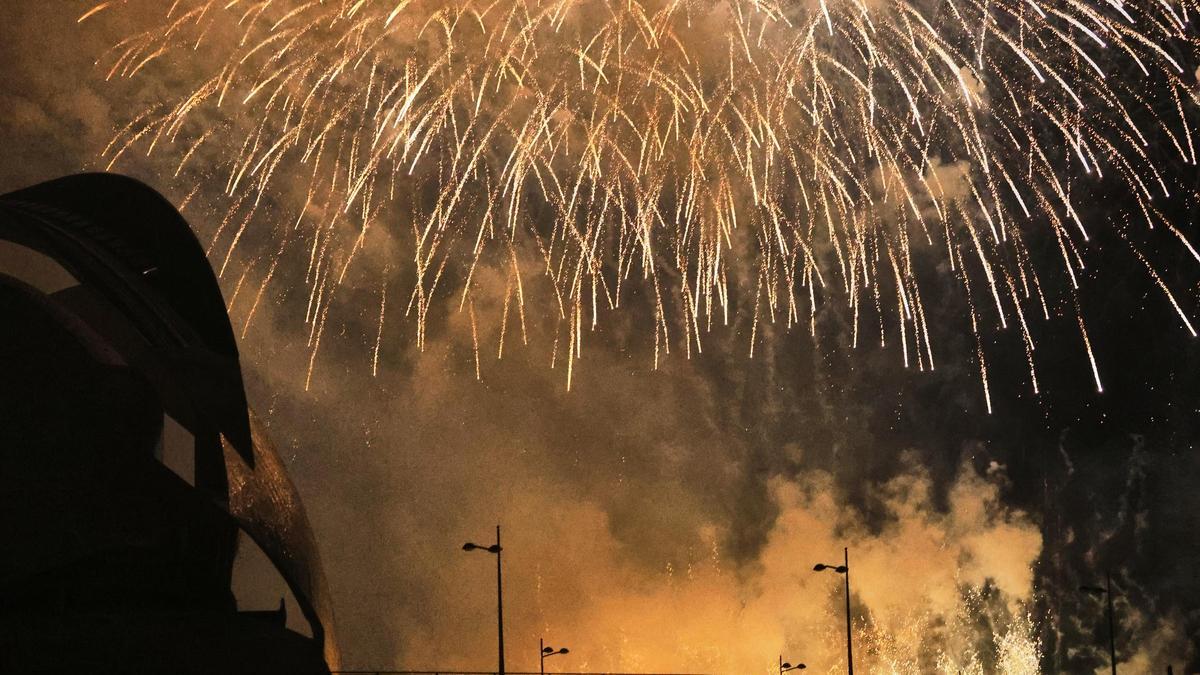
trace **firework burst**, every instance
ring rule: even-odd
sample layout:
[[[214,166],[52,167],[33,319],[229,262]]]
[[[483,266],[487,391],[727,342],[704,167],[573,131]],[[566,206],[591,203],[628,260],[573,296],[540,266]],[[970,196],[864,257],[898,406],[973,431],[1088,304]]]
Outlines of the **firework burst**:
[[[931,370],[937,362],[923,290],[950,275],[968,302],[985,400],[992,409],[982,334],[1009,328],[1025,346],[1031,388],[1038,390],[1033,323],[1066,313],[1077,325],[1097,389],[1103,386],[1077,296],[1097,227],[1141,260],[1186,330],[1196,335],[1192,320],[1146,252],[1170,239],[1200,261],[1194,246],[1153,202],[1180,190],[1172,165],[1194,167],[1197,41],[1190,23],[1200,6],[1195,0],[1064,0],[546,0],[176,0],[169,10],[114,46],[97,64],[108,78],[132,78],[152,67],[197,75],[118,131],[104,158],[113,167],[133,150],[169,154],[178,174],[209,185],[219,174],[225,215],[209,246],[222,275],[248,228],[270,228],[275,242],[243,291],[244,272],[231,303],[245,292],[247,329],[279,263],[304,266],[312,367],[339,289],[375,227],[406,243],[385,274],[405,278],[400,297],[382,281],[372,363],[377,364],[389,312],[415,317],[417,344],[424,344],[429,309],[447,298],[470,316],[478,373],[480,348],[474,300],[482,267],[505,279],[496,353],[517,327],[526,336],[527,297],[557,318],[554,358],[566,362],[568,384],[586,332],[633,292],[651,298],[656,361],[673,347],[699,351],[712,324],[746,316],[751,356],[766,321],[815,330],[822,304],[845,308],[855,345],[866,339],[897,343],[905,365]],[[1098,185],[1125,198],[1103,221],[1088,222],[1076,208]],[[107,1],[82,14],[82,21],[132,8]]]

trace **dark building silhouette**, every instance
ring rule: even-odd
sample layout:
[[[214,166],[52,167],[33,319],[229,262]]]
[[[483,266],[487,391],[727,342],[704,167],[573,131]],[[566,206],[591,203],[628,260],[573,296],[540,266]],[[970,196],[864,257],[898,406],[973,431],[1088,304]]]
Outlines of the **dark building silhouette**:
[[[264,430],[247,406],[235,340],[217,282],[202,250],[184,219],[157,193],[132,179],[100,174],[64,178],[0,197],[0,672],[326,673],[338,666],[331,609],[315,542],[300,500]],[[258,546],[292,594],[310,635],[287,628],[285,610],[240,611],[231,583],[239,546]]]

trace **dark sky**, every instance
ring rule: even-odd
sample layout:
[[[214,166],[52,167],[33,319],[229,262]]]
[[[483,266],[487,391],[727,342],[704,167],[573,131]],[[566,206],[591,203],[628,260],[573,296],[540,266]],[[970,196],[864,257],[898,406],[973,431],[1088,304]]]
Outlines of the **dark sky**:
[[[1200,671],[1200,348],[1113,228],[1098,228],[1079,296],[1105,389],[1097,394],[1075,319],[1068,313],[1036,326],[1041,394],[1032,396],[1020,343],[1013,331],[985,330],[994,412],[987,415],[963,301],[947,283],[928,298],[940,366],[932,373],[903,368],[896,345],[849,347],[844,312],[822,311],[817,334],[764,325],[755,358],[747,354],[750,326],[745,315],[711,332],[702,355],[675,350],[654,370],[654,335],[644,302],[609,314],[586,340],[568,392],[561,358],[552,369],[553,326],[532,311],[529,346],[511,338],[499,360],[496,322],[477,325],[450,300],[431,311],[425,348],[416,349],[414,323],[393,309],[382,336],[378,373],[371,369],[381,289],[403,306],[405,287],[381,273],[396,250],[389,239],[372,239],[327,326],[311,375],[303,260],[284,259],[240,346],[252,404],[266,420],[307,506],[330,575],[346,667],[487,668],[493,660],[491,560],[458,551],[465,539],[485,543],[497,521],[504,526],[509,668],[533,669],[538,636],[572,649],[557,665],[581,669],[771,672],[780,651],[821,671],[840,666],[840,594],[834,579],[808,571],[851,547],[863,663],[910,672],[977,659],[986,672],[1020,672],[1028,649],[1046,671],[1085,672],[1106,666],[1102,605],[1074,591],[1111,570],[1118,589],[1118,652],[1128,672]],[[96,58],[140,24],[137,15],[116,12],[77,24],[92,2],[6,2],[0,30],[0,192],[75,171],[103,168],[97,158],[116,132],[147,105],[168,96],[190,73],[164,67],[132,81],[106,82]],[[242,327],[275,245],[273,229],[252,230],[221,276],[235,326]],[[1200,264],[1166,238],[1155,259],[1188,316],[1200,318]],[[136,154],[118,166],[182,203],[193,185],[173,177],[178,156]],[[220,227],[223,178],[213,169],[184,213],[206,244]],[[1195,242],[1196,200],[1184,190],[1158,207]],[[1099,184],[1083,211],[1098,222],[1123,205],[1121,191]],[[478,313],[493,317],[503,302],[504,278],[485,269]],[[1185,185],[1196,168],[1165,165]],[[483,344],[477,381],[473,343]],[[225,263],[224,249],[213,248],[214,266]]]

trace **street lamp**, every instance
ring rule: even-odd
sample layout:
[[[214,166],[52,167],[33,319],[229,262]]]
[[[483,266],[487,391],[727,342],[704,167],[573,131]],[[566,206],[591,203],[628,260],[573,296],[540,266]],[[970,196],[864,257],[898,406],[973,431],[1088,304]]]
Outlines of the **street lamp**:
[[[1083,592],[1098,596],[1106,596],[1107,602],[1107,616],[1109,632],[1110,662],[1112,675],[1116,675],[1117,671],[1117,664],[1115,652],[1115,630],[1113,600],[1111,588],[1111,573],[1106,573],[1106,586],[1102,588],[1095,586],[1082,585],[1078,589]]]
[[[544,660],[549,657],[562,654],[564,655],[569,653],[569,649],[564,647],[556,650],[555,648],[546,646],[544,644],[544,639],[540,638],[539,641],[540,649],[539,653],[540,661],[540,673],[544,674]]]
[[[848,547],[844,549],[844,564],[839,566],[828,565],[824,564],[816,564],[812,570],[818,572],[826,570],[831,570],[837,573],[845,575],[845,588],[846,594],[845,598],[846,616],[847,646],[848,670],[849,675],[853,675],[852,641],[851,632],[850,588],[848,558]]]
[[[498,637],[498,675],[505,675],[504,645],[503,632],[502,574],[501,554],[502,550],[500,543],[500,526],[496,525],[496,544],[489,546],[483,546],[468,542],[462,546],[464,551],[480,550],[495,554],[496,558],[497,592],[497,615]]]
[[[780,675],[788,671],[795,670],[801,670],[806,669],[806,665],[804,663],[800,663],[793,665],[788,662],[783,662],[781,654],[779,657],[779,671]]]

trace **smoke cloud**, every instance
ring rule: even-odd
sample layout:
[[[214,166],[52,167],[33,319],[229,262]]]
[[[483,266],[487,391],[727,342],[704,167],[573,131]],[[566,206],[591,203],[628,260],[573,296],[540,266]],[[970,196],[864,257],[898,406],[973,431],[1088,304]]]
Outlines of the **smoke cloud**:
[[[572,668],[628,671],[771,672],[777,653],[830,673],[844,667],[841,577],[811,571],[816,562],[840,563],[842,546],[851,548],[855,629],[860,667],[953,672],[1034,672],[1040,653],[1034,622],[1034,567],[1041,552],[1041,533],[1028,515],[1003,503],[1008,484],[1004,466],[960,464],[948,484],[937,487],[916,451],[903,453],[895,475],[851,497],[826,470],[770,468],[748,481],[747,439],[721,422],[719,391],[687,365],[649,373],[602,349],[588,355],[577,393],[565,394],[560,376],[535,360],[541,352],[533,346],[487,364],[482,384],[472,381],[470,321],[458,314],[425,353],[410,354],[407,376],[364,385],[338,374],[318,375],[310,391],[337,410],[335,433],[325,418],[286,428],[296,449],[363,443],[349,455],[334,454],[347,470],[311,469],[327,481],[320,494],[337,495],[345,510],[315,516],[343,594],[373,597],[366,607],[340,609],[358,648],[352,658],[374,663],[465,669],[487,664],[494,653],[493,561],[458,551],[462,541],[490,542],[492,522],[504,525],[506,638],[510,668],[532,668],[538,638],[572,647]],[[277,342],[254,360],[274,365],[257,370],[260,391],[273,392],[272,419],[294,419],[293,408],[307,406],[285,394],[302,390],[303,368],[280,367],[288,350]],[[755,529],[762,545],[749,555],[737,553],[738,527]]]

